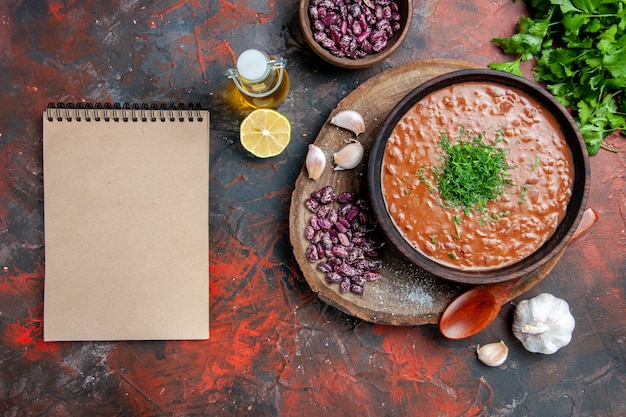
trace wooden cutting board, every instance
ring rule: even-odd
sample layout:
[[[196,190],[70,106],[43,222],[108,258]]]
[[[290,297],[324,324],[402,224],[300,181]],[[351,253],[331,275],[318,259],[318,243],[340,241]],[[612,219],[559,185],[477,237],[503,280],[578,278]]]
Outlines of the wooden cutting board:
[[[466,61],[434,59],[411,62],[391,69],[372,77],[339,102],[322,127],[314,143],[323,150],[327,158],[327,166],[322,176],[316,181],[309,179],[304,164],[295,184],[290,210],[290,238],[296,259],[307,282],[323,301],[348,314],[373,323],[403,325],[437,324],[442,313],[449,302],[468,287],[444,281],[410,263],[387,243],[380,254],[383,264],[380,280],[368,283],[363,295],[339,292],[339,284],[328,284],[323,273],[316,269],[316,264],[309,261],[305,253],[309,243],[304,236],[304,229],[310,220],[311,213],[305,206],[305,201],[312,192],[330,184],[339,192],[350,191],[369,201],[366,183],[366,172],[369,150],[385,119],[395,105],[411,91],[423,83],[442,74],[463,69],[481,68],[475,64]],[[365,157],[357,168],[347,171],[333,171],[333,154],[355,138],[353,134],[330,124],[330,120],[337,111],[352,109],[360,112],[366,122],[366,131],[357,137],[365,149]],[[541,281],[552,269],[561,257],[562,253],[534,274],[520,280],[512,290],[507,302],[525,292]]]

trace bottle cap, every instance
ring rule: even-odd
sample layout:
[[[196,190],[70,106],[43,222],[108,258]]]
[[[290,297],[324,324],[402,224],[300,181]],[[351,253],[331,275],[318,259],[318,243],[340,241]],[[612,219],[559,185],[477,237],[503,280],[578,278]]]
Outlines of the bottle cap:
[[[263,81],[269,74],[271,69],[269,64],[267,55],[260,51],[254,49],[250,49],[245,51],[238,57],[236,67],[237,67],[237,71],[242,78],[249,82],[253,83]]]

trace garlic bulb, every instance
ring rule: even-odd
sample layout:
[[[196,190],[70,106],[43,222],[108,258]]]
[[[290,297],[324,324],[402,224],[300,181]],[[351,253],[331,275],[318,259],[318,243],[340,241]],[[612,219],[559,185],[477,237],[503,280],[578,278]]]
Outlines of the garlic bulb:
[[[354,110],[345,110],[337,112],[331,119],[330,123],[334,125],[351,131],[357,136],[365,131],[365,122],[361,114]]]
[[[350,143],[334,154],[334,161],[336,165],[334,170],[345,170],[352,169],[359,165],[362,159],[364,154],[364,150],[363,146],[359,141]]]
[[[310,144],[308,150],[305,163],[309,177],[314,180],[317,180],[322,174],[326,166],[326,156],[322,150],[317,146],[313,144]]]
[[[531,299],[520,301],[515,310],[512,330],[514,334],[528,351],[536,353],[552,354],[570,342],[575,325],[575,320],[571,313],[567,302],[548,293],[543,293]]]
[[[478,359],[482,361],[486,365],[494,367],[498,366],[505,362],[507,358],[508,354],[508,347],[501,341],[497,343],[491,343],[477,348]]]

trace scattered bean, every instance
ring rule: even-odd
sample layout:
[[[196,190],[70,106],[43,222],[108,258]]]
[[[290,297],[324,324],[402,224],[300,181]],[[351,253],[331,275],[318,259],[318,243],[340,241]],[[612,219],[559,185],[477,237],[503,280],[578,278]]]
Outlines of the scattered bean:
[[[343,261],[339,258],[338,258],[333,257],[328,259],[328,263],[332,265],[334,267],[340,265]]]
[[[333,187],[331,186],[325,186],[318,192],[320,192],[319,203],[324,204],[322,205],[327,205],[335,201],[336,197],[335,191]]]
[[[331,239],[329,233],[327,236],[326,234],[322,236],[322,238],[321,243],[325,249],[333,249],[331,248],[335,245],[334,244]]]
[[[317,268],[321,271],[327,273],[333,271],[333,268],[331,264],[327,262],[323,261],[317,264]]]
[[[336,230],[340,233],[343,234],[344,234],[348,231],[348,227],[349,227],[338,221],[334,224]],[[305,236],[306,234],[306,228],[305,230]]]
[[[305,227],[305,238],[310,241],[312,241],[315,235],[315,230],[312,225],[311,226],[310,224]]]
[[[376,271],[365,271],[363,275],[363,278],[367,281],[375,281],[380,279],[380,273]]]
[[[329,218],[320,218],[318,221],[319,226],[323,229],[326,230],[330,230],[333,226],[333,224]]]
[[[310,224],[313,229],[317,231],[317,230],[321,230],[321,228],[319,224],[319,219],[317,215],[312,215],[310,219]]]
[[[344,226],[339,223],[335,223],[335,227],[340,226],[346,231],[342,232],[340,231],[337,235],[340,244],[346,247],[350,247],[350,241],[348,235],[346,234],[347,230],[344,227]]]
[[[317,213],[319,217],[328,217],[332,209],[333,208],[328,205],[321,205]]]
[[[353,283],[350,287],[350,291],[356,294],[361,295],[364,293],[364,288],[365,287],[354,284]]]
[[[347,258],[349,254],[347,249],[345,247],[341,246],[334,246],[331,248],[333,255],[334,255],[338,258]],[[340,264],[337,266],[346,265],[344,264]]]
[[[342,204],[348,203],[352,201],[354,198],[354,194],[349,192],[342,192],[344,193],[340,193],[337,197],[337,201]]]
[[[306,207],[312,212],[315,213],[319,210],[319,205],[320,207],[319,201],[314,198],[308,198],[305,202]]]
[[[327,273],[326,278],[329,283],[338,283],[342,281],[343,279],[343,277],[339,274],[333,271]]]
[[[339,283],[341,293],[351,292],[360,295],[364,294],[366,283],[380,279],[380,274],[379,270],[382,266],[382,261],[376,258],[382,244],[369,236],[376,227],[369,214],[369,208],[364,200],[357,199],[353,193],[345,192],[337,194],[333,186],[326,186],[321,189],[312,193],[311,198],[306,200],[304,205],[312,211],[309,223],[305,228],[304,233],[305,237],[310,243],[306,250],[306,256],[310,262],[317,262],[317,269],[324,273],[328,283]],[[318,204],[313,204],[309,200],[314,200]],[[337,203],[338,208],[334,207]]]

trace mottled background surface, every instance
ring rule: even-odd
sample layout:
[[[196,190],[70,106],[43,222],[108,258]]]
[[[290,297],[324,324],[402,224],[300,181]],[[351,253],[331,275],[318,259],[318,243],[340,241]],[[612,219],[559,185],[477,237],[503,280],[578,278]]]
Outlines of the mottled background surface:
[[[2,1],[0,7],[0,413],[4,416],[189,416],[198,415],[305,416],[330,415],[353,416],[626,416],[626,310],[625,306],[626,260],[626,162],[624,137],[614,136],[607,141],[623,153],[602,152],[591,158],[592,176],[590,203],[601,217],[592,230],[569,248],[553,272],[526,296],[548,291],[568,301],[578,322],[571,344],[550,356],[528,353],[509,331],[515,304],[507,304],[490,328],[470,339],[455,342],[442,339],[436,326],[398,327],[376,325],[347,316],[318,300],[305,283],[292,254],[288,236],[288,211],[294,182],[302,166],[307,148],[336,104],[362,82],[385,69],[416,59],[457,58],[483,65],[506,58],[488,40],[512,34],[518,17],[526,12],[522,3],[508,0],[416,0],[411,32],[401,50],[379,67],[351,72],[332,68],[313,56],[304,44],[297,22],[297,2],[284,0],[132,1]],[[209,341],[52,343],[42,342],[42,310],[44,264],[41,112],[48,102],[199,102],[211,110],[210,269],[211,337]],[[270,160],[255,160],[244,152],[238,142],[238,126],[246,111],[232,102],[223,72],[234,64],[237,55],[251,46],[287,57],[292,92],[280,109],[293,123],[293,140],[284,153]],[[510,347],[509,361],[497,368],[488,368],[475,359],[475,346],[503,339]]]

